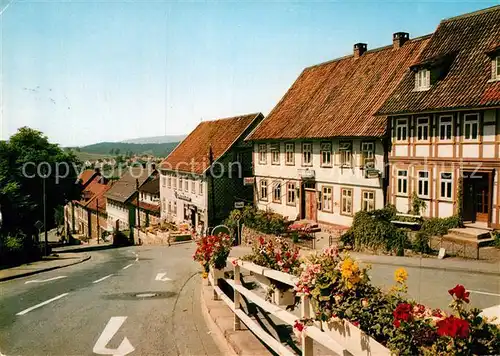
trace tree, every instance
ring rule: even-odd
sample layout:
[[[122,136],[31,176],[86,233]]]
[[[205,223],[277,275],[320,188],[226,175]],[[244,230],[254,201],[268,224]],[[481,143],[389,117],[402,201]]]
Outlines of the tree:
[[[115,151],[113,148],[109,151],[110,156],[111,155],[113,155]]]
[[[29,240],[37,233],[34,225],[37,220],[43,221],[43,179],[45,179],[47,224],[47,230],[55,226],[55,216],[49,213],[57,207],[65,205],[68,201],[79,198],[81,191],[80,184],[75,184],[81,163],[71,151],[65,151],[55,144],[49,142],[47,137],[39,131],[27,127],[23,127],[7,141],[0,143],[0,205],[2,209],[3,220],[2,233],[16,234],[22,231]]]
[[[115,155],[119,155],[120,153],[120,149],[118,148],[117,147],[114,151]]]

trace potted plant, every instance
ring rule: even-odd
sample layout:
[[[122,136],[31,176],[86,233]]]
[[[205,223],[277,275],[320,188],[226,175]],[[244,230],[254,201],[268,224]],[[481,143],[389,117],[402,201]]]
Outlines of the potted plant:
[[[233,240],[228,234],[219,234],[217,235],[210,235],[204,236],[196,240],[197,248],[193,256],[194,260],[200,263],[203,269],[203,278],[207,279],[209,271],[215,281],[224,277],[224,269],[226,266],[226,262],[233,244]]]
[[[294,274],[300,264],[298,259],[299,253],[299,249],[292,246],[283,239],[279,238],[266,240],[261,236],[252,247],[252,253],[242,258],[243,260],[247,260],[260,266],[272,269],[286,273]],[[275,280],[270,279],[262,275],[254,274],[257,281],[266,291],[266,299],[273,301],[276,305],[293,305],[295,301],[295,295],[293,289],[288,285]]]

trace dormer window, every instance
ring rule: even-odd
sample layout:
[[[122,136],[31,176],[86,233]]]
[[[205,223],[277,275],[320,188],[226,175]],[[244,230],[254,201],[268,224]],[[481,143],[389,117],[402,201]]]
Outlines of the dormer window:
[[[427,69],[419,69],[415,74],[415,90],[418,91],[424,91],[429,89],[430,87],[430,71]]]
[[[500,54],[493,59],[492,67],[492,79],[495,80],[500,80]]]

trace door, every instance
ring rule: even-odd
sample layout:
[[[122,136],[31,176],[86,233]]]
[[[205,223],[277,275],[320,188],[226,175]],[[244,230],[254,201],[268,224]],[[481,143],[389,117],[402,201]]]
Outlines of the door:
[[[479,222],[489,222],[489,203],[490,199],[489,188],[488,175],[484,175],[479,179],[475,183],[475,201],[476,213],[475,220]]]
[[[311,190],[305,190],[305,219],[315,221],[317,220],[317,209],[316,192]]]

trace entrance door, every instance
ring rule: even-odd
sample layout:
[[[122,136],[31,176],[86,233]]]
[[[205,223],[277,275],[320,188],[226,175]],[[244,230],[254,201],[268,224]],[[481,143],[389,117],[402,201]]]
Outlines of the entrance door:
[[[480,222],[484,222],[489,223],[489,215],[491,207],[491,195],[490,191],[491,187],[491,172],[485,173],[479,173],[465,172],[464,176],[463,193],[463,217],[465,221]]]
[[[317,209],[316,192],[311,190],[305,190],[305,218],[308,220],[316,221],[317,219]]]

